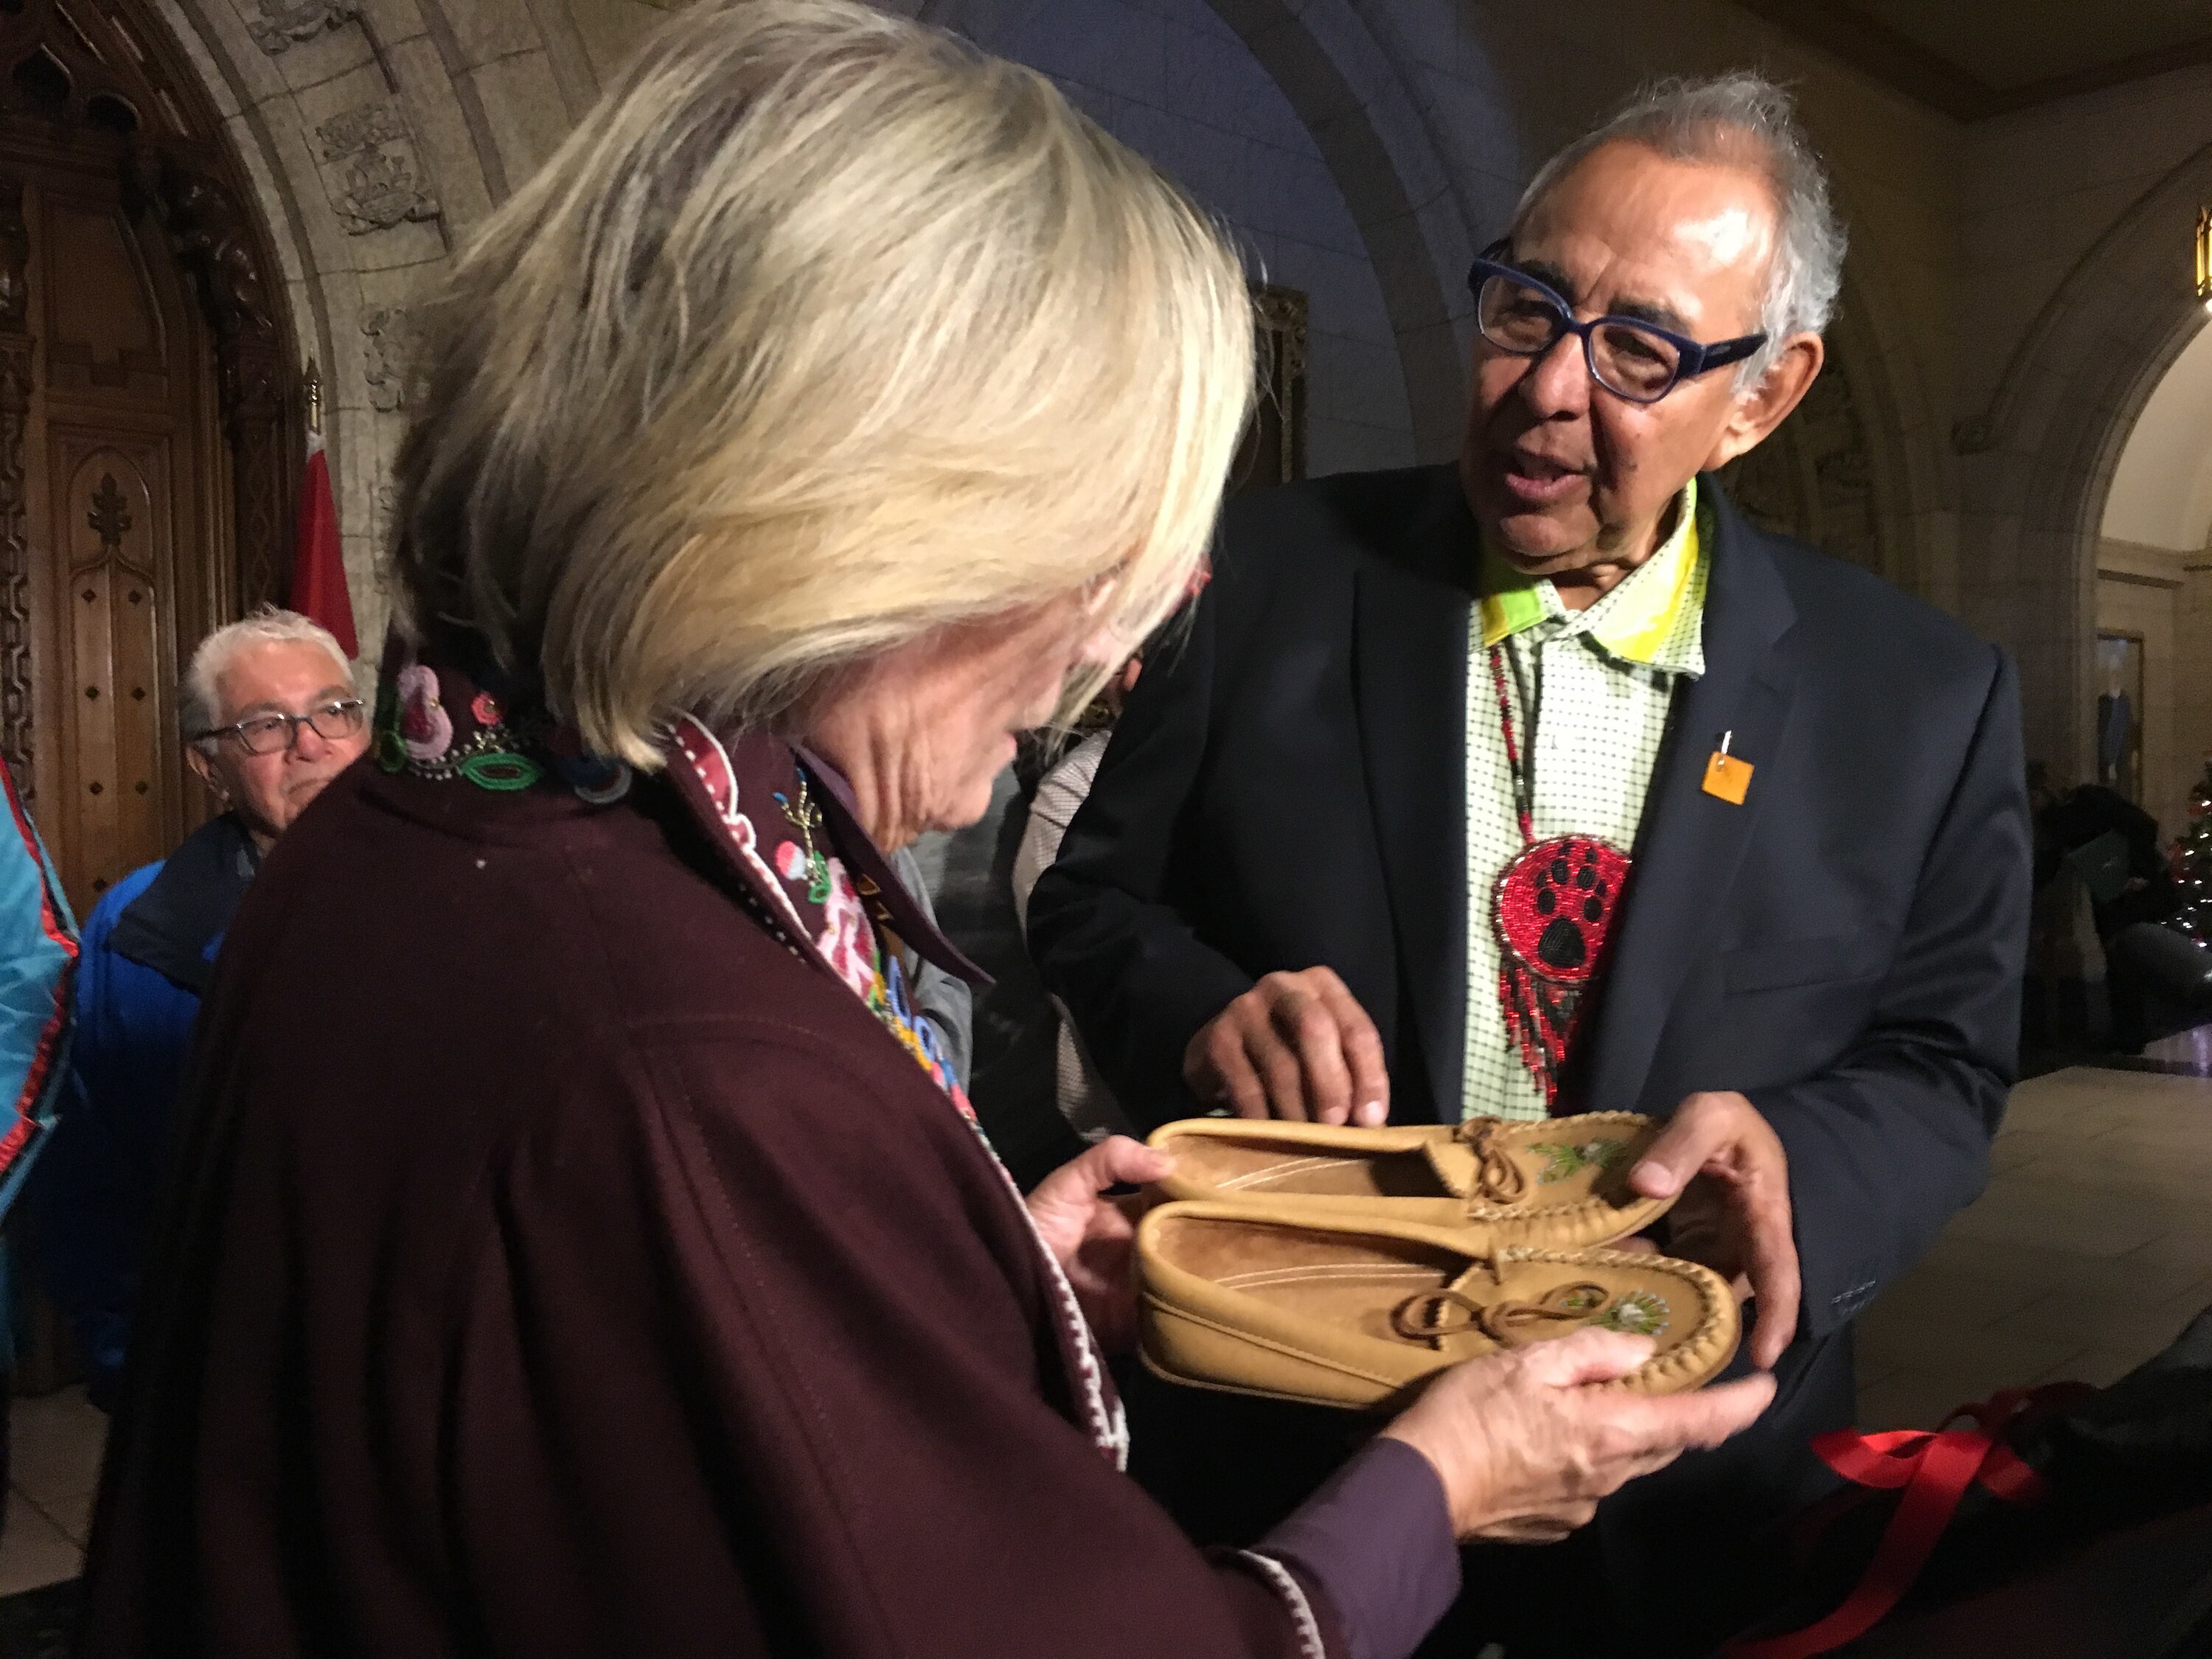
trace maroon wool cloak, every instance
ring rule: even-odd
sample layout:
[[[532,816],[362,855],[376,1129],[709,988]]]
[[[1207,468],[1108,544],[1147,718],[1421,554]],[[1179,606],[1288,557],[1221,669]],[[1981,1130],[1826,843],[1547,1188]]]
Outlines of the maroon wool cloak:
[[[1035,1237],[988,1150],[910,1056],[818,958],[791,951],[740,904],[727,851],[665,779],[598,807],[550,783],[510,794],[378,772],[364,762],[333,784],[271,853],[235,921],[205,1004],[88,1566],[82,1655],[275,1659],[302,1656],[957,1656],[960,1658],[1298,1655],[1311,1641],[1273,1568],[1194,1550],[1081,1430]],[[1358,1608],[1291,1554],[1327,1650],[1344,1654]],[[1429,1484],[1396,1535],[1436,1541],[1441,1500]]]

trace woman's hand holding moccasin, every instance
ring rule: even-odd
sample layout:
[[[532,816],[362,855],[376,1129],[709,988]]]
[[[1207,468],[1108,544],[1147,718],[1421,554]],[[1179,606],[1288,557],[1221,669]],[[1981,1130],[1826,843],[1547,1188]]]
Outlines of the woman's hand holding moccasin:
[[[1027,1206],[1042,1238],[1065,1273],[1103,1351],[1112,1356],[1133,1350],[1138,1328],[1134,1233],[1145,1206],[1140,1200],[1118,1200],[1105,1195],[1114,1186],[1157,1182],[1173,1169],[1174,1158],[1126,1136],[1112,1136],[1046,1176],[1028,1196]]]
[[[1752,1424],[1773,1397],[1774,1380],[1765,1373],[1690,1394],[1659,1396],[1584,1387],[1627,1375],[1650,1357],[1654,1345],[1646,1338],[1588,1328],[1567,1337],[1472,1360],[1443,1372],[1382,1433],[1420,1450],[1439,1474],[1457,1536],[1504,1541],[1554,1542],[1591,1520],[1597,1501],[1632,1479],[1665,1467],[1687,1449],[1714,1447]]]

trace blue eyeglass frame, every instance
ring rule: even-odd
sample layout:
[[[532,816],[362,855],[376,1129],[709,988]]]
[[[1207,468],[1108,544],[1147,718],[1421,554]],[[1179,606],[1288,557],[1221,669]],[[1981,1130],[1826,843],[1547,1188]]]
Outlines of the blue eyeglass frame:
[[[1504,251],[1504,244],[1498,244],[1473,262],[1467,283],[1477,303],[1476,325],[1486,343],[1508,354],[1533,359],[1545,356],[1569,333],[1581,337],[1586,366],[1594,384],[1627,401],[1647,404],[1662,400],[1682,382],[1749,358],[1766,343],[1769,337],[1765,331],[1705,344],[1643,319],[1607,314],[1583,322],[1577,319],[1568,301],[1544,282],[1492,256]],[[1649,397],[1640,397],[1617,388],[1599,377],[1591,337],[1595,330],[1607,325],[1626,328],[1664,340],[1680,353],[1674,377],[1664,387]],[[1480,301],[1482,286],[1492,277],[1502,277],[1542,295],[1556,308],[1559,326],[1553,339],[1539,350],[1525,353],[1492,339],[1480,327]]]

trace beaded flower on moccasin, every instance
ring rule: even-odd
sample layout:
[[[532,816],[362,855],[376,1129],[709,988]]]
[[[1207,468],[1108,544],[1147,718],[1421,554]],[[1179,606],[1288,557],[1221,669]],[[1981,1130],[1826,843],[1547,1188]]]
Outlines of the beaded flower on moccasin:
[[[1172,1200],[1238,1203],[1261,1200],[1287,1213],[1375,1218],[1468,1230],[1479,1247],[1575,1249],[1610,1242],[1643,1230],[1667,1211],[1673,1200],[1642,1198],[1626,1185],[1629,1170],[1659,1130],[1656,1121],[1639,1114],[1605,1113],[1526,1122],[1477,1118],[1457,1126],[1361,1127],[1222,1118],[1190,1119],[1168,1123],[1150,1136],[1150,1144],[1176,1158],[1176,1168],[1159,1185]]]

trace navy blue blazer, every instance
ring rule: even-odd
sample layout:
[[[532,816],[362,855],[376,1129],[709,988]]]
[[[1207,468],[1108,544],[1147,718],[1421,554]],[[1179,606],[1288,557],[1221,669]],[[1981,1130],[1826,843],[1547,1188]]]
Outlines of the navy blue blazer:
[[[1911,1264],[1986,1181],[1987,1151],[2014,1073],[2032,847],[2014,671],[1953,619],[1863,571],[1752,526],[1704,478],[1716,520],[1704,629],[1706,674],[1678,688],[1638,838],[1613,960],[1565,1089],[1571,1108],[1668,1113],[1693,1091],[1742,1090],[1768,1116],[1786,1147],[1806,1294],[1801,1334],[1818,1342]],[[1457,1121],[1466,1013],[1463,718],[1474,526],[1453,470],[1440,467],[1325,478],[1239,499],[1227,511],[1211,582],[1179,647],[1146,665],[1084,808],[1030,901],[1029,937],[1046,986],[1066,1003],[1103,1073],[1139,1122],[1151,1125],[1195,1109],[1179,1074],[1188,1039],[1264,973],[1330,965],[1377,1024],[1390,1065],[1395,1120]],[[1741,806],[1702,792],[1706,762],[1723,732],[1755,770]]]

